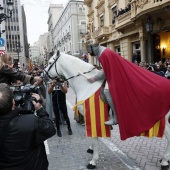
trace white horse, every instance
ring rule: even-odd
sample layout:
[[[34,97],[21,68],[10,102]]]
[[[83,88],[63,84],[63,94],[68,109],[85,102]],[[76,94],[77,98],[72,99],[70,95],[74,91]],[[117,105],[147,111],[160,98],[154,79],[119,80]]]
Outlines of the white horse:
[[[57,77],[62,76],[67,80],[74,91],[76,95],[77,99],[77,101],[83,101],[87,99],[88,98],[102,86],[103,81],[97,81],[93,83],[92,84],[87,81],[87,77],[92,77],[100,71],[98,69],[94,69],[94,66],[79,59],[73,56],[64,53],[60,53],[58,50],[57,54],[54,54],[49,61],[47,68],[45,69],[45,73],[50,77],[48,78],[53,78],[53,79]],[[163,170],[168,170],[169,166],[170,154],[170,131],[169,122],[168,120],[170,115],[169,111],[166,116],[166,120],[165,135],[167,139],[168,143],[167,148],[165,152],[161,161],[161,166]],[[89,147],[88,151],[92,152],[93,154],[92,160],[91,160],[87,166],[88,169],[94,169],[96,166],[96,162],[99,157],[98,146],[98,138],[93,138],[93,145]],[[84,111],[83,105],[78,105],[78,109],[81,114],[83,115]],[[84,77],[82,74],[80,73],[84,73]]]

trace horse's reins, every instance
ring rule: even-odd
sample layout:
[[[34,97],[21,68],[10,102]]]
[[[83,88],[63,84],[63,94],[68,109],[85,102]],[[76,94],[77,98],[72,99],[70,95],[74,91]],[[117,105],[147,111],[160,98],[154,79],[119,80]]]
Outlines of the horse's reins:
[[[77,77],[81,75],[80,73],[74,76],[72,76],[66,79],[66,81],[75,77]],[[85,72],[82,73],[85,74],[86,74],[90,72],[95,69],[97,68],[93,67],[92,70]]]
[[[60,54],[58,53],[55,55],[57,56],[55,60],[54,58],[54,62],[52,63],[47,71],[45,70],[44,70],[47,75],[50,79],[55,79],[59,76],[60,77],[64,77],[58,73],[56,63],[60,56]],[[55,64],[55,70],[58,76],[54,77],[54,78],[49,75],[49,73],[48,73],[54,64]],[[70,79],[80,76],[81,74],[80,73],[74,76],[69,77],[69,78],[63,80],[68,81]],[[90,71],[84,72],[82,73],[85,74],[86,74],[90,72],[95,69],[97,68],[93,67]]]

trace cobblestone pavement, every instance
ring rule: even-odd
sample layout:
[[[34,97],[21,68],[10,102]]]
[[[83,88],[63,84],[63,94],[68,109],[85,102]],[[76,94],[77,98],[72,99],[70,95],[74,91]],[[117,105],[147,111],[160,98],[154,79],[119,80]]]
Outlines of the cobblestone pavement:
[[[112,138],[99,138],[99,158],[96,169],[101,170],[126,170],[130,169],[137,170],[141,169],[142,170],[160,170],[160,166],[159,161],[162,157],[162,156],[167,144],[165,139],[154,138],[150,139],[143,137],[136,137],[130,138],[124,141],[120,140],[119,130],[118,126],[114,126],[112,132]],[[90,138],[86,138],[85,133],[85,127],[77,123],[74,119],[74,113],[70,107],[74,106],[75,102],[75,97],[74,93],[70,87],[67,94],[67,98],[68,110],[73,132],[73,135],[69,136],[67,133],[67,129],[66,125],[62,125],[63,137],[61,138],[57,137],[57,135],[47,140],[49,151],[48,157],[49,163],[49,170],[78,170],[80,169],[85,170],[88,163],[91,159],[92,155],[87,153],[86,151],[91,144]]]

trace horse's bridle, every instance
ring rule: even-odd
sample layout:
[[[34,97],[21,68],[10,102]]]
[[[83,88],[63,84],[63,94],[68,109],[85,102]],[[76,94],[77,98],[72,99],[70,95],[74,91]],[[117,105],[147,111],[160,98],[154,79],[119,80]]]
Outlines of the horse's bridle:
[[[53,57],[54,61],[50,66],[47,71],[45,70],[44,70],[47,76],[51,79],[55,79],[59,77],[63,77],[58,73],[56,63],[60,56],[60,54],[57,50],[56,58],[54,59]],[[55,77],[51,77],[48,72],[49,72],[52,67],[55,63],[55,70],[58,76]]]
[[[59,77],[64,77],[58,73],[56,63],[60,56],[60,54],[58,50],[56,56],[57,56],[54,60],[54,61],[50,66],[47,71],[45,70],[44,70],[47,76],[51,79],[55,79]],[[58,76],[54,77],[51,77],[48,72],[49,72],[52,67],[55,63],[55,70]],[[76,74],[78,75],[72,76],[66,79],[65,77],[64,79],[65,81],[69,81],[68,80],[73,78],[76,77],[80,76],[82,74]],[[93,67],[90,71],[84,72],[82,73],[85,74],[86,74],[90,72],[95,69],[97,68]]]

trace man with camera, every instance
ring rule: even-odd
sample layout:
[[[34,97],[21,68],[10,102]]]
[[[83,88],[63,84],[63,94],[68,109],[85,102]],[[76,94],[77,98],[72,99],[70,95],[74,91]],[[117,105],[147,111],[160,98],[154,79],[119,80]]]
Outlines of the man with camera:
[[[13,94],[8,85],[4,83],[0,83],[0,142],[0,169],[3,170],[48,170],[48,163],[47,156],[45,150],[44,141],[51,137],[51,136],[55,135],[56,131],[51,120],[49,119],[48,114],[42,107],[41,100],[38,94],[33,93],[32,96],[34,99],[32,102],[36,111],[37,116],[33,114],[20,114],[19,110],[15,109],[15,103],[13,98]]]
[[[50,82],[48,89],[48,93],[51,94],[52,92],[52,97],[53,109],[55,116],[55,120],[57,131],[57,133],[58,137],[62,137],[62,134],[60,129],[61,117],[61,113],[62,113],[65,120],[67,124],[68,130],[68,134],[71,135],[72,135],[72,131],[70,123],[70,118],[69,120],[68,114],[66,102],[66,94],[68,90],[67,82],[61,79],[56,79],[58,80],[52,80],[54,81]]]

